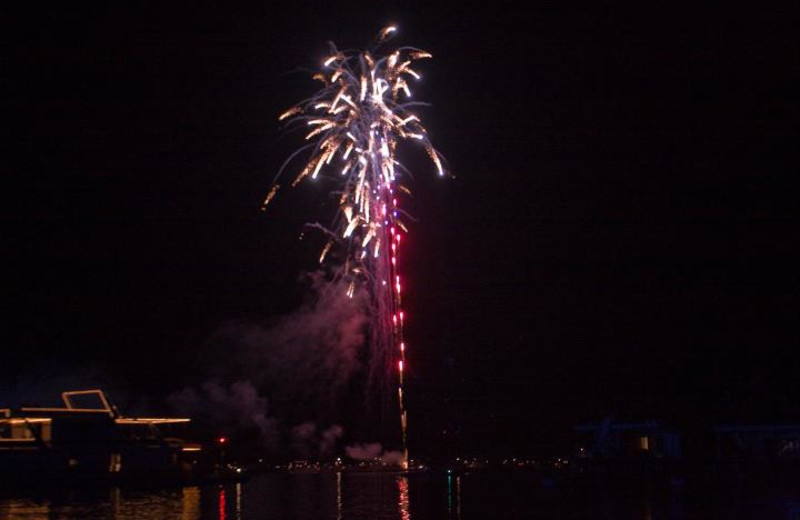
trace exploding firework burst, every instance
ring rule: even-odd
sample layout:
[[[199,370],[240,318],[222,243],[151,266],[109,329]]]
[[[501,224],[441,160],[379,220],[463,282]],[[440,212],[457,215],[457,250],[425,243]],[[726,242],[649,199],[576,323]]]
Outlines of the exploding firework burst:
[[[343,260],[336,271],[343,282],[349,297],[362,288],[367,291],[372,308],[369,335],[373,366],[396,365],[398,377],[398,395],[403,446],[406,457],[406,415],[403,392],[406,346],[403,336],[404,317],[399,259],[402,237],[408,231],[400,205],[401,194],[410,192],[400,181],[408,171],[396,158],[397,145],[403,141],[411,141],[423,147],[440,176],[446,173],[441,155],[432,145],[419,117],[412,110],[426,104],[412,101],[409,83],[420,79],[420,75],[412,66],[416,61],[432,57],[430,53],[411,47],[402,47],[382,53],[383,45],[395,34],[395,27],[387,27],[379,33],[372,48],[366,51],[340,51],[332,42],[321,71],[312,76],[324,85],[315,95],[282,113],[278,120],[307,128],[305,139],[310,142],[298,150],[283,164],[264,202],[264,208],[273,199],[280,186],[278,182],[288,166],[305,152],[308,158],[290,185],[324,176],[335,179],[336,190],[331,192],[338,202],[338,210],[330,227],[322,229],[328,238],[320,253],[319,262],[325,263],[332,249],[341,250]]]

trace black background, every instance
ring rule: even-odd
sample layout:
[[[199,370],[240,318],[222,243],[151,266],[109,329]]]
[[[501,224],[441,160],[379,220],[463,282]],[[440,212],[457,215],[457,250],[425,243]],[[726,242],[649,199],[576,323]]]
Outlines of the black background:
[[[387,22],[399,25],[397,42],[429,49],[436,59],[425,63],[414,96],[434,104],[422,113],[432,140],[449,161],[455,180],[441,180],[417,150],[400,152],[415,174],[414,225],[405,248],[412,441],[420,452],[446,441],[471,450],[522,450],[547,441],[575,423],[610,415],[696,425],[721,420],[798,420],[797,195],[790,182],[796,174],[796,48],[789,9],[751,5],[751,12],[693,7],[625,7],[609,3],[461,4],[252,2],[248,3],[52,3],[29,4],[24,12],[10,12],[5,57],[6,110],[4,236],[5,319],[0,391],[12,401],[26,388],[61,380],[82,386],[82,375],[158,406],[159,398],[191,381],[188,361],[226,319],[262,320],[293,311],[305,297],[298,276],[315,265],[317,242],[297,239],[304,222],[323,217],[320,187],[305,186],[281,193],[269,212],[258,211],[274,174],[300,140],[281,133],[275,116],[314,90],[314,82],[293,69],[318,67],[330,39],[344,48],[364,47]]]

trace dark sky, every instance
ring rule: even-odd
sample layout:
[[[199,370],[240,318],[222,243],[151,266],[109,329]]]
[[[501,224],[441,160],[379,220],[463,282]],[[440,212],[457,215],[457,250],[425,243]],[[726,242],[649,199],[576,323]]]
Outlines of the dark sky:
[[[402,151],[415,172],[414,225],[406,248],[410,355],[409,398],[417,445],[440,442],[443,430],[455,431],[463,446],[525,446],[571,424],[612,414],[622,418],[663,418],[680,423],[730,419],[799,420],[797,192],[788,185],[797,172],[797,97],[791,76],[798,64],[789,11],[752,4],[749,11],[643,6],[628,10],[608,3],[444,4],[301,2],[90,3],[36,3],[7,17],[18,29],[5,43],[5,130],[4,272],[6,280],[0,393],[69,376],[79,386],[81,374],[156,399],[192,381],[197,353],[222,324],[231,320],[268,320],[296,309],[305,296],[300,274],[314,267],[318,242],[298,239],[303,223],[320,217],[320,195],[312,186],[282,193],[269,213],[258,209],[280,164],[299,144],[298,136],[281,134],[276,115],[314,90],[314,82],[293,69],[319,65],[328,39],[345,48],[364,47],[388,21],[399,25],[398,41],[432,51],[414,96],[434,103],[423,114],[430,135],[457,177],[443,182],[414,150]]]

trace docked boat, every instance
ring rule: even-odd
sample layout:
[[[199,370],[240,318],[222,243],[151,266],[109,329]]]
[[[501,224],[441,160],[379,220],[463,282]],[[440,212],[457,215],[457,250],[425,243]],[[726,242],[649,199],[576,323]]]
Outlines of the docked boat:
[[[183,437],[190,418],[127,417],[121,414],[101,389],[62,392],[63,407],[40,407],[0,408],[0,482],[45,484],[49,482],[116,481],[177,482],[238,478],[243,474],[241,469],[222,464],[219,453],[200,444],[187,442]]]

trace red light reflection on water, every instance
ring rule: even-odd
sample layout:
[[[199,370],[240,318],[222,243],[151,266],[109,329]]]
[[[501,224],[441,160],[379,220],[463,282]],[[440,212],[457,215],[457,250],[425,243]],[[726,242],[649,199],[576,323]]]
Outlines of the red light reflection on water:
[[[402,520],[410,520],[410,511],[409,496],[408,479],[404,476],[399,476],[397,479],[399,495],[398,505]]]
[[[225,492],[224,488],[220,488],[219,493],[219,520],[226,520],[226,499]]]

